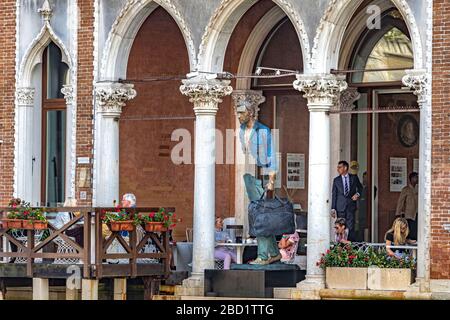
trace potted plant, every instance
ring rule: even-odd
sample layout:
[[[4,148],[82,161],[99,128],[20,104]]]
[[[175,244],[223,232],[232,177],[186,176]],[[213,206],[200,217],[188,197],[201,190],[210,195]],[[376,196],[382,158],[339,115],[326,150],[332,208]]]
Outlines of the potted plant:
[[[147,232],[164,232],[175,227],[175,221],[176,217],[175,213],[171,212],[166,212],[165,208],[160,208],[157,212],[153,212],[147,215],[141,214],[138,217],[139,221],[144,224],[144,227]]]
[[[9,206],[13,209],[7,215],[7,219],[2,222],[6,228],[13,229],[41,230],[47,229],[48,223],[45,214],[42,210],[38,209],[31,209],[30,204],[18,198],[10,200]]]
[[[369,262],[369,258],[365,253],[358,250],[350,244],[333,244],[329,250],[321,256],[321,260],[316,264],[326,271],[326,287],[332,289],[367,289],[367,278]]]
[[[368,288],[371,290],[406,291],[411,284],[413,279],[413,272],[415,269],[416,261],[408,256],[398,257],[390,257],[384,247],[382,250],[370,252],[371,265],[368,270]]]
[[[111,231],[115,232],[122,231],[133,231],[135,228],[135,221],[130,213],[127,213],[125,209],[118,208],[115,212],[105,212],[102,217],[102,222],[108,225]]]
[[[39,209],[35,209],[27,208],[23,211],[23,215],[24,219],[22,223],[22,225],[23,229],[32,230],[44,230],[48,228],[48,223],[46,219],[45,214]]]

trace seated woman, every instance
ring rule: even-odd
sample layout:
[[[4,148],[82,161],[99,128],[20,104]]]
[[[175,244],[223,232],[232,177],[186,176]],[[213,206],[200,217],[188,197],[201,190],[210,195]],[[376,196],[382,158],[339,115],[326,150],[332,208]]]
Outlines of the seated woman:
[[[224,270],[229,270],[231,266],[231,262],[237,263],[237,257],[236,252],[232,248],[221,246],[216,246],[214,254],[215,259],[222,260],[224,263]],[[215,231],[215,239],[216,243],[221,243],[232,242],[227,232],[223,231],[223,219],[219,217],[216,218]]]
[[[347,227],[345,218],[339,218],[337,219],[336,219],[334,228],[335,230],[335,240],[333,240],[337,243],[342,243],[346,244],[351,242],[348,240],[349,230]]]
[[[298,245],[300,238],[297,232],[293,233],[295,234],[286,234],[282,236],[282,238],[278,244],[278,248],[280,249],[280,253],[282,257],[280,262],[289,263],[294,261]]]
[[[409,244],[415,244],[417,241],[409,239],[409,229],[407,220],[403,218],[397,218],[394,222],[392,227],[385,235],[386,249],[389,256],[398,258],[402,258],[407,255],[404,249],[394,249],[395,253],[389,246],[405,246]]]
[[[56,216],[55,221],[54,219],[53,225],[55,228],[60,229],[72,220],[74,216],[78,216],[81,214],[78,212],[59,212]],[[65,231],[66,235],[75,239],[75,242],[81,246],[83,246],[84,238],[84,230],[83,226],[76,225]],[[65,207],[73,208],[77,206],[77,200],[70,198],[65,201],[64,206]]]

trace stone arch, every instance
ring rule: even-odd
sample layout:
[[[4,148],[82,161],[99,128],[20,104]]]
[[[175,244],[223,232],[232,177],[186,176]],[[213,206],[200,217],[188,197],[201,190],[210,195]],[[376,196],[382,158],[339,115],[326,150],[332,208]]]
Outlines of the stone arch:
[[[321,73],[328,73],[330,69],[338,67],[342,43],[348,26],[355,12],[364,0],[331,0],[316,32],[311,55],[313,65],[317,66],[315,71]],[[414,16],[406,0],[389,0],[397,9],[401,14],[408,28],[413,46],[415,68],[420,69],[424,64],[421,36]],[[379,0],[374,2],[382,4]]]
[[[214,13],[203,35],[200,47],[198,61],[199,70],[203,71],[222,72],[225,53],[232,32],[242,17],[258,0],[223,0]],[[304,23],[300,15],[287,0],[272,0],[288,17],[294,26],[299,38],[305,67],[307,66],[310,59],[310,49],[308,36],[305,27]]]
[[[275,6],[265,14],[255,27],[249,37],[242,52],[238,68],[238,74],[249,74],[253,72],[252,68],[253,68],[258,53],[265,40],[270,32],[286,15],[280,7]],[[251,85],[251,78],[238,78],[236,84],[236,89],[250,89]]]
[[[128,58],[135,38],[142,25],[151,13],[159,6],[168,12],[177,24],[184,38],[188,52],[191,68],[195,68],[196,64],[196,51],[191,32],[186,22],[181,14],[171,0],[128,0],[116,19],[110,31],[106,42],[101,64],[101,70],[100,79],[113,81],[117,81],[120,78],[125,78],[128,62]]]
[[[33,71],[36,65],[42,63],[42,55],[47,46],[53,41],[59,48],[62,54],[62,61],[68,65],[70,71],[73,71],[73,63],[69,52],[63,42],[56,34],[50,24],[47,21],[40,32],[32,42],[26,51],[19,68],[18,87],[30,87],[31,85],[33,75]]]

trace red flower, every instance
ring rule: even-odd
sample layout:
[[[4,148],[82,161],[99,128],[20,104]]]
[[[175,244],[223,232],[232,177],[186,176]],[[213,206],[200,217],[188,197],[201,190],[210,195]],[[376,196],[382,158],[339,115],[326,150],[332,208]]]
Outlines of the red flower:
[[[30,214],[30,212],[29,211],[25,211],[24,214],[26,216]]]
[[[349,255],[349,259],[353,260],[354,259],[357,257],[355,255],[351,255],[350,257]]]
[[[164,216],[164,220],[167,221],[169,220],[169,216],[165,215],[167,216]]]
[[[150,218],[154,218],[155,217],[155,213],[153,212],[149,214]]]
[[[330,252],[330,250],[327,250],[326,253],[329,254]]]

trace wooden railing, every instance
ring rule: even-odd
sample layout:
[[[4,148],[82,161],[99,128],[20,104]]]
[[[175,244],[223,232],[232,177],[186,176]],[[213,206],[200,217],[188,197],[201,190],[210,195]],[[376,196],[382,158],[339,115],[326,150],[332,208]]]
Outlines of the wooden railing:
[[[75,263],[57,263],[53,261],[80,259],[78,264],[82,269],[83,278],[123,277],[154,276],[167,277],[170,272],[169,232],[145,232],[143,228],[137,227],[125,235],[124,232],[112,232],[105,240],[102,229],[106,226],[102,223],[101,212],[115,211],[115,208],[92,208],[80,207],[78,208],[40,208],[48,215],[52,213],[67,212],[78,213],[66,224],[60,228],[56,228],[50,219],[46,231],[27,230],[20,231],[22,237],[17,237],[17,232],[8,228],[0,227],[0,263],[0,267],[8,268],[8,274],[12,276],[21,276],[20,272],[15,270],[26,265],[25,277],[33,277],[37,273],[44,273],[47,269],[49,274],[53,272],[59,277],[63,277],[68,266]],[[78,243],[65,233],[77,226],[83,229],[83,244]],[[160,208],[129,208],[124,209],[132,215],[158,211]],[[71,248],[70,252],[55,252],[54,244],[63,242],[67,247]],[[150,239],[157,252],[147,253],[143,251]],[[6,218],[6,213],[18,210],[9,208],[0,208],[1,215],[0,219]],[[118,243],[123,248],[122,252],[111,253],[111,248]],[[156,259],[157,263],[139,263],[139,259]],[[7,242],[18,247],[14,252],[8,248]],[[108,263],[112,259],[116,259],[127,263]],[[175,208],[164,208],[168,211],[174,212]],[[21,259],[22,263],[14,263],[16,259]]]

